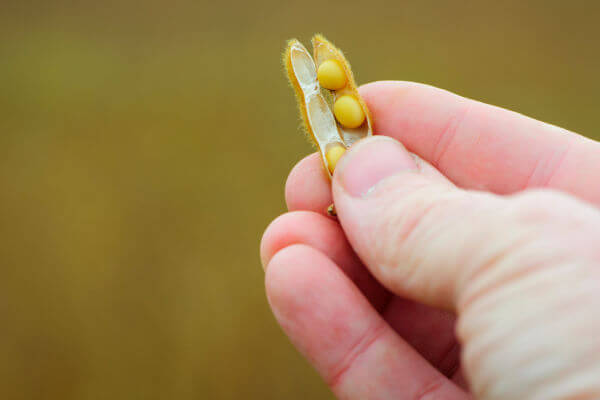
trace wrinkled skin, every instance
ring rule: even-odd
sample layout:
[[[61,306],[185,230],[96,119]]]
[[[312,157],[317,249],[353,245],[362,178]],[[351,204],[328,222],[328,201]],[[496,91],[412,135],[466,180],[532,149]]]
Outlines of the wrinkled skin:
[[[341,158],[330,185],[316,154],[303,159],[291,172],[285,189],[289,212],[272,222],[262,238],[261,255],[266,274],[267,296],[278,322],[339,398],[350,399],[600,399],[600,193],[600,144],[575,134],[502,109],[469,100],[432,87],[404,82],[375,82],[360,89],[374,115],[376,136],[357,143]],[[325,209],[334,200],[339,219],[327,218]]]

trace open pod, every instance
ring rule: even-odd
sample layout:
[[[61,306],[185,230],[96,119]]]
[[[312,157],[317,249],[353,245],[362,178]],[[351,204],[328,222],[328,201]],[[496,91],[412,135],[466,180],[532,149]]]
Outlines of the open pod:
[[[330,178],[337,162],[347,148],[357,141],[372,134],[372,118],[366,104],[360,96],[358,92],[350,66],[341,51],[319,34],[312,38],[314,53],[314,59],[303,45],[295,39],[289,41],[284,57],[284,62],[288,76],[297,98],[301,116],[306,130],[318,148]]]
[[[372,135],[372,117],[368,108],[358,91],[350,65],[341,51],[328,41],[321,35],[315,35],[312,40],[314,58],[317,69],[327,61],[334,60],[341,66],[346,77],[346,83],[344,87],[336,90],[328,90],[332,96],[333,105],[341,98],[348,96],[356,100],[360,106],[364,114],[364,121],[357,127],[348,127],[336,120],[338,128],[346,146],[350,146],[357,141],[365,137]]]

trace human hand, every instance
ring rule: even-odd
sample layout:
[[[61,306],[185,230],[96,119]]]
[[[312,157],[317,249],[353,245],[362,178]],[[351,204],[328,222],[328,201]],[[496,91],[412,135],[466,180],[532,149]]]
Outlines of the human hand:
[[[266,271],[266,291],[275,316],[294,344],[310,361],[338,397],[348,399],[600,399],[600,209],[600,144],[556,127],[427,86],[400,82],[378,82],[360,88],[374,116],[376,137],[363,140],[351,148],[338,164],[331,187],[317,154],[305,158],[292,170],[285,189],[289,212],[275,220],[264,233],[260,254]],[[324,213],[334,199],[339,223]]]

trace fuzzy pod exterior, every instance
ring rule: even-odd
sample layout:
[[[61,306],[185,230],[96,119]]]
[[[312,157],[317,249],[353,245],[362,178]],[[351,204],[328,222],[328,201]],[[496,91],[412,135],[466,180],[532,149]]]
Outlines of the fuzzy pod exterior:
[[[365,115],[365,123],[356,128],[349,128],[345,127],[338,122],[338,127],[346,145],[349,147],[355,142],[365,137],[372,135],[373,118],[367,105],[360,95],[350,64],[347,60],[342,51],[331,43],[322,34],[316,34],[312,39],[313,51],[313,55],[317,69],[323,62],[331,59],[336,60],[342,66],[347,78],[347,84],[341,89],[328,91],[331,93],[333,103],[342,96],[349,95],[356,99],[360,105]]]
[[[317,147],[321,155],[324,167],[330,179],[335,165],[330,161],[339,159],[340,145],[345,149],[357,141],[372,134],[372,117],[365,102],[360,96],[349,64],[341,51],[334,46],[321,35],[315,35],[312,40],[314,59],[302,44],[296,39],[289,40],[283,56],[283,63],[290,83],[295,93],[300,114],[305,130]],[[355,128],[345,127],[337,121],[332,111],[335,100],[345,95],[351,96],[358,101],[365,115],[365,122]],[[320,64],[328,60],[335,60],[341,65],[346,76],[346,85],[338,90],[329,90],[320,86],[317,76],[317,69]],[[336,153],[336,157],[332,157],[332,153]]]

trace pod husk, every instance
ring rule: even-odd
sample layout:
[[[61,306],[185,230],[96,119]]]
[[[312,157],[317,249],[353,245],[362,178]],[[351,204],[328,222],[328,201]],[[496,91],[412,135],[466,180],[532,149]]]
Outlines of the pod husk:
[[[314,59],[302,44],[296,39],[289,40],[283,56],[283,61],[288,78],[296,96],[301,118],[306,132],[320,152],[326,172],[331,179],[326,154],[330,146],[340,143],[347,148],[357,141],[372,134],[372,116],[366,104],[359,94],[350,65],[344,56],[342,52],[321,35],[317,34],[312,39]],[[350,95],[358,100],[365,114],[365,122],[357,128],[347,128],[341,125],[335,118],[332,111],[333,104],[337,98],[344,95]],[[345,87],[339,90],[328,90],[319,86],[316,72],[319,64],[330,59],[337,59],[342,66],[347,78],[347,83]]]
[[[343,126],[336,119],[336,123],[347,147],[351,146],[355,142],[365,137],[372,135],[372,115],[366,103],[361,97],[357,87],[351,67],[341,50],[336,47],[321,34],[316,34],[311,40],[313,47],[313,52],[315,63],[317,69],[325,60],[336,59],[342,66],[347,78],[347,83],[345,87],[339,90],[328,90],[331,94],[333,98],[333,103],[338,98],[345,95],[350,95],[358,100],[365,114],[365,122],[359,128],[348,128]]]
[[[317,146],[321,155],[326,171],[331,178],[326,153],[329,147],[338,143],[346,147],[341,136],[329,104],[323,95],[317,80],[316,67],[310,54],[300,42],[294,39],[289,41],[284,56],[284,63],[288,77],[297,99],[300,112],[306,131]]]

